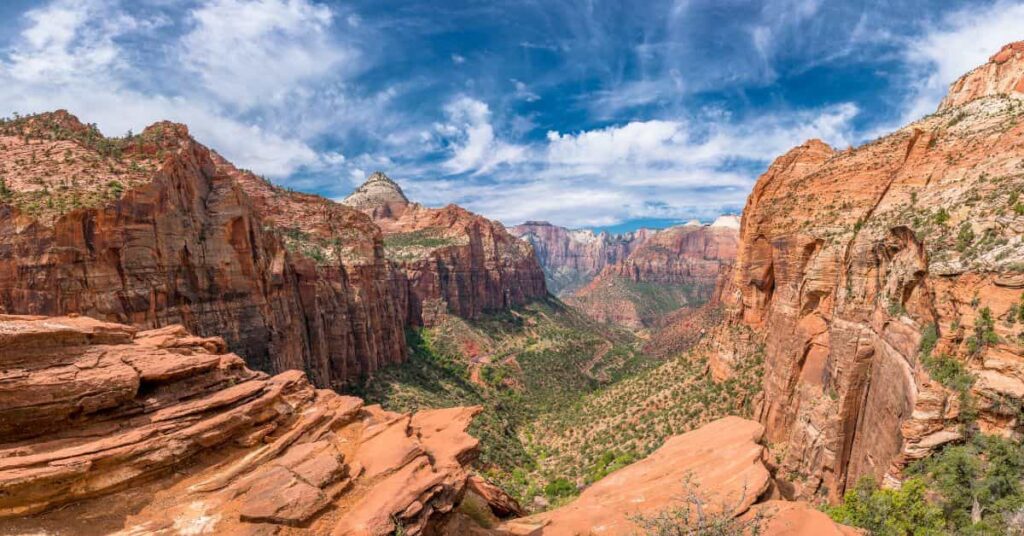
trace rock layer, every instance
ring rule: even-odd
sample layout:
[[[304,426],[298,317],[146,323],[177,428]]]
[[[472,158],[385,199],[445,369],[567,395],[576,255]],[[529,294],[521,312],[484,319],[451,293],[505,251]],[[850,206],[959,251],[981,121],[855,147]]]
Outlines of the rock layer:
[[[274,534],[285,530],[290,534],[377,535],[401,527],[405,534],[419,534],[458,504],[466,484],[465,465],[474,458],[477,442],[464,431],[479,408],[455,408],[402,415],[363,405],[361,400],[312,387],[301,372],[291,371],[272,377],[247,369],[240,357],[226,352],[223,339],[192,337],[180,325],[136,333],[135,328],[79,317],[0,316],[0,533],[68,532],[79,534]]]
[[[778,474],[792,480],[780,486],[787,495],[837,497],[865,474],[896,483],[907,463],[960,436],[964,418],[961,395],[930,377],[927,359],[947,354],[977,377],[970,396],[981,415],[977,425],[987,432],[1015,434],[1022,426],[1016,410],[1024,395],[1024,338],[1019,327],[1024,249],[1024,206],[1018,198],[1024,187],[1024,101],[993,93],[997,84],[982,85],[978,77],[1003,72],[1020,56],[1019,44],[1003,49],[990,64],[956,82],[940,112],[857,149],[837,152],[818,140],[809,142],[778,158],[758,181],[744,209],[737,262],[723,298],[734,322],[743,322],[757,331],[765,344],[764,402],[759,417],[766,427],[768,440],[781,462]],[[927,339],[930,355],[921,354],[921,341]]]
[[[517,306],[548,295],[543,273],[531,246],[508,232],[501,223],[487,219],[455,205],[437,209],[425,207],[416,203],[403,203],[397,184],[383,176],[375,174],[342,203],[356,207],[371,216],[384,233],[385,249],[389,259],[397,263],[407,282],[408,323],[412,325],[434,325],[449,313],[467,319],[474,319],[485,313]]]
[[[585,286],[607,266],[616,264],[627,258],[629,254],[646,241],[654,232],[644,228],[633,232],[613,235],[606,232],[595,233],[589,230],[571,230],[544,222],[527,222],[509,229],[513,234],[527,241],[533,246],[545,274],[548,286],[552,293],[566,298]]]
[[[336,386],[406,357],[403,326],[405,318],[404,283],[383,256],[381,233],[364,214],[317,197],[287,192],[235,168],[190,137],[185,126],[159,122],[140,135],[126,140],[107,140],[66,113],[54,113],[4,125],[0,158],[7,175],[22,173],[35,179],[7,184],[12,193],[0,200],[0,312],[55,315],[73,313],[150,328],[180,323],[197,334],[220,336],[253,367],[267,371],[306,370],[317,386]],[[120,178],[106,197],[88,197],[95,186],[78,178],[93,169],[104,169]],[[24,151],[32,152],[34,167],[25,169]],[[83,161],[87,170],[76,171]]]
[[[735,258],[738,241],[738,233],[735,217],[722,217],[713,225],[690,224],[668,228],[655,233],[620,262],[606,266],[599,276],[567,301],[596,320],[634,328],[649,327],[659,324],[671,313],[683,308],[696,309],[711,300],[721,275],[727,271]]]

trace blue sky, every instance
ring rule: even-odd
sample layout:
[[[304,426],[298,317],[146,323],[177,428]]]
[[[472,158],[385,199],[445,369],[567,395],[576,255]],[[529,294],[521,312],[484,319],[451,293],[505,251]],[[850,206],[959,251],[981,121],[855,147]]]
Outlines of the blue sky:
[[[813,136],[839,147],[855,146],[934,110],[949,83],[1011,41],[1024,39],[1024,2],[768,0],[602,2],[595,0],[492,1],[144,0],[8,0],[0,6],[0,114],[65,108],[114,136],[164,118],[189,124],[192,134],[236,163],[290,187],[341,199],[371,171],[381,169],[400,182],[411,197],[431,206],[455,202],[509,224],[538,218],[567,226],[630,228],[740,211],[754,181],[775,156]]]

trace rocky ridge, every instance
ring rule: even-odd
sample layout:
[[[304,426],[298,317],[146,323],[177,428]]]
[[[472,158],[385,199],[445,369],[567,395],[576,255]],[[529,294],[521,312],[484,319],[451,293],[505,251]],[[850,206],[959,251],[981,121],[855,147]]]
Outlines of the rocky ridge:
[[[700,516],[723,518],[738,517],[735,528],[759,529],[764,535],[801,534],[858,534],[853,530],[837,524],[805,503],[772,501],[772,479],[764,462],[765,450],[762,443],[765,428],[756,422],[735,417],[727,417],[710,423],[696,430],[668,439],[663,446],[646,458],[613,473],[584,490],[579,497],[566,505],[540,514],[507,522],[502,526],[515,534],[535,534],[547,536],[569,536],[591,532],[612,535],[640,534],[657,526],[678,529],[685,511],[692,520]]]
[[[3,123],[0,157],[7,178],[0,210],[0,310],[10,313],[58,315],[72,313],[149,328],[181,323],[197,334],[222,336],[252,367],[267,371],[306,370],[316,385],[334,387],[405,357],[403,282],[384,256],[381,233],[364,214],[317,197],[285,191],[233,166],[191,138],[183,125],[161,122],[130,138],[108,139],[63,111]],[[96,194],[95,172],[104,172],[115,177]]]
[[[823,495],[835,499],[865,474],[896,485],[906,465],[946,443],[963,438],[966,429],[976,427],[985,432],[1014,436],[1022,429],[1018,408],[1024,399],[1024,335],[1019,328],[1024,284],[1024,207],[1019,198],[1024,189],[1024,101],[1012,90],[1020,85],[1021,43],[1007,46],[987,64],[957,80],[938,112],[857,149],[837,151],[814,139],[778,158],[758,181],[744,209],[737,262],[722,296],[732,323],[752,327],[765,345],[764,399],[759,415],[785,481],[779,486],[787,497]],[[720,336],[721,370],[729,370],[731,340]]]
[[[249,370],[239,356],[227,352],[223,339],[190,336],[180,325],[145,331],[82,317],[41,317],[0,315],[0,515],[0,533],[46,532],[53,534],[302,534],[375,535],[400,529],[405,534],[421,534],[458,505],[466,491],[466,464],[474,458],[477,442],[464,431],[479,408],[455,408],[400,415],[311,385],[300,371],[290,371],[274,376]]]
[[[527,222],[509,229],[513,234],[531,243],[544,270],[549,290],[559,296],[568,297],[587,284],[607,266],[619,263],[651,236],[654,232],[644,228],[633,232],[612,235],[606,232],[595,233],[590,230],[571,230],[544,222]]]
[[[438,208],[431,208],[407,201],[396,183],[378,171],[342,202],[370,215],[383,232],[385,252],[403,273],[408,284],[408,309],[407,322],[412,325],[430,325],[440,322],[447,313],[469,319],[479,318],[483,313],[507,309],[547,295],[543,272],[530,245],[509,233],[501,223],[487,219],[455,205]]]

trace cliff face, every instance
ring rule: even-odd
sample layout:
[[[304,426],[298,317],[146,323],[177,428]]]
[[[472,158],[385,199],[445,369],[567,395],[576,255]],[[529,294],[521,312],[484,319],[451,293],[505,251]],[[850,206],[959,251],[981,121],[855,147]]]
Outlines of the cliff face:
[[[186,127],[163,122],[130,139],[110,140],[63,112],[3,124],[0,139],[0,160],[6,180],[0,200],[0,310],[12,313],[59,315],[73,313],[150,328],[179,323],[200,335],[219,335],[253,367],[268,371],[305,370],[317,386],[335,386],[405,357],[403,284],[384,257],[381,233],[364,214],[317,197],[285,192],[238,170],[189,137]]]
[[[617,264],[625,259],[654,233],[647,229],[640,229],[634,232],[612,235],[605,232],[598,233],[588,230],[571,230],[544,222],[528,222],[509,229],[513,234],[527,241],[533,246],[545,274],[549,289],[557,295],[564,297],[569,296],[587,284],[607,266]]]
[[[405,535],[433,530],[467,493],[466,464],[474,459],[478,442],[464,431],[480,408],[453,408],[400,415],[329,390],[315,389],[298,370],[271,376],[247,369],[239,356],[227,352],[223,339],[192,337],[180,325],[136,333],[136,328],[84,318],[0,316],[0,531],[4,533],[145,534],[294,534],[353,536],[390,533],[400,527]]]
[[[689,224],[670,228],[656,232],[622,261],[605,267],[601,274],[567,301],[594,319],[634,328],[649,327],[662,322],[666,316],[682,308],[693,309],[706,303],[714,296],[716,285],[722,273],[728,270],[735,258],[738,239],[738,220],[732,216],[721,218],[712,225]]]
[[[404,196],[397,184],[381,174],[375,174],[343,202],[371,215],[384,234],[385,253],[390,260],[395,262],[407,281],[408,323],[412,325],[432,325],[449,313],[472,320],[484,313],[521,305],[547,294],[543,272],[531,246],[510,234],[500,223],[486,219],[453,204],[437,210],[413,203],[402,203]]]
[[[782,461],[778,476],[795,475],[782,488],[796,497],[822,494],[835,498],[864,475],[897,480],[907,462],[923,457],[939,445],[961,437],[965,426],[978,426],[985,432],[1011,434],[1021,430],[1019,408],[1024,399],[1024,341],[1020,314],[1024,284],[1024,202],[1024,100],[999,93],[1022,82],[1020,71],[1006,67],[1022,57],[1019,43],[1006,48],[989,63],[959,80],[937,113],[858,149],[838,152],[815,140],[777,159],[757,183],[744,209],[738,258],[723,298],[734,321],[753,326],[765,343],[764,399],[760,414],[771,448]],[[974,385],[961,394],[947,374],[928,373],[961,366],[975,377]],[[979,412],[976,425],[965,403]]]

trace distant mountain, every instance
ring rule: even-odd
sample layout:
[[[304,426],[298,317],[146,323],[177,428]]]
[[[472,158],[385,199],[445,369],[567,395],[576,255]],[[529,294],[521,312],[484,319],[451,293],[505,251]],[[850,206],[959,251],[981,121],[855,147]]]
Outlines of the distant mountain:
[[[586,285],[607,266],[621,261],[644,242],[654,231],[643,229],[624,234],[595,233],[590,230],[572,230],[545,222],[528,222],[511,228],[511,232],[532,244],[543,269],[550,291],[561,297],[567,297]]]
[[[380,172],[376,172],[341,203],[367,213],[384,233],[384,254],[404,271],[408,285],[408,322],[412,325],[428,325],[438,322],[448,313],[470,319],[476,318],[485,312],[507,309],[548,295],[543,272],[531,246],[508,232],[501,223],[487,219],[455,205],[437,209],[426,207],[408,200],[398,184]]]
[[[711,300],[719,278],[731,265],[735,258],[738,241],[739,219],[735,216],[722,216],[709,226],[693,222],[661,230],[653,233],[620,262],[607,265],[597,278],[567,299],[567,303],[576,307],[594,319],[633,328],[651,327],[657,325],[668,315],[682,308],[695,309]]]

